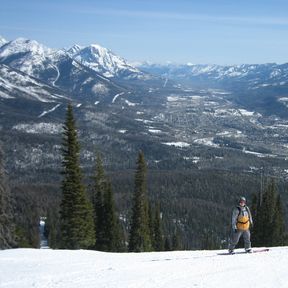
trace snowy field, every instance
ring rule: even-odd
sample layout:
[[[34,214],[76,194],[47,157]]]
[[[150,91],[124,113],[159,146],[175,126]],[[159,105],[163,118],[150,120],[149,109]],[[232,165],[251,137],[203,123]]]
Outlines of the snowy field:
[[[268,252],[249,254],[217,255],[220,251],[183,251],[152,253],[130,254],[126,253],[120,254],[81,250],[76,251],[41,249],[17,249],[0,251],[0,288],[7,288],[61,288],[96,288],[141,288],[177,288],[200,287],[207,288],[211,287],[220,288],[243,287],[247,288],[251,287],[272,288],[288,287],[288,247],[273,248]]]

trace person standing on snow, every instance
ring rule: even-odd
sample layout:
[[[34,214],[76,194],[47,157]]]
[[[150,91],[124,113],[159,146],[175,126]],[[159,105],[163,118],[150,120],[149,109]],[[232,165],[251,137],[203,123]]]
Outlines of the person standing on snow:
[[[231,220],[232,228],[228,249],[230,254],[233,254],[235,246],[237,245],[241,236],[243,236],[244,242],[245,250],[247,253],[251,252],[250,230],[249,229],[253,224],[253,222],[250,210],[248,206],[246,206],[246,198],[244,197],[240,197],[238,204],[238,205],[233,208],[232,213],[232,218]]]

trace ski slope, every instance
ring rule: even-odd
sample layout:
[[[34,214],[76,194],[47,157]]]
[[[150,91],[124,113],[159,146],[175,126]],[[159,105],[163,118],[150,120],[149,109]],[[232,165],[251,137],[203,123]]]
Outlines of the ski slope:
[[[279,248],[273,248],[268,252],[249,254],[217,255],[220,251],[184,251],[141,253],[107,253],[94,251],[80,250],[22,249],[4,250],[0,251],[0,288],[7,288],[73,288],[148,288],[189,288],[198,287],[229,288],[234,287],[257,288],[288,287],[288,246]]]

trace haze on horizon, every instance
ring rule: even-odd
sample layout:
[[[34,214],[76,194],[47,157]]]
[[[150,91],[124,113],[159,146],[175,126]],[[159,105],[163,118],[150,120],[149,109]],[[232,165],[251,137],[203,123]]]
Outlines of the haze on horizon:
[[[51,48],[62,48],[77,44],[86,46],[93,43],[97,43],[131,62],[146,61],[161,63],[171,62],[176,63],[211,64],[251,64],[276,62],[280,64],[288,62],[287,52],[288,48],[288,1],[282,0],[244,0],[240,1],[222,0],[203,0],[199,1],[189,0],[124,0],[120,1],[114,0],[106,1],[94,0],[64,0],[60,2],[55,0],[10,0],[1,2],[0,21],[0,35],[9,41],[21,37],[35,40]]]

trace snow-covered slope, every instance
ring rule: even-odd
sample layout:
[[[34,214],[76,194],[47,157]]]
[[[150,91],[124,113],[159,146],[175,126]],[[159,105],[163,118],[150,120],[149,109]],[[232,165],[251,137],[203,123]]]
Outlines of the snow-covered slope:
[[[94,102],[96,96],[96,100],[108,98],[110,94],[121,93],[123,90],[110,80],[93,70],[89,67],[82,64],[75,59],[72,59],[70,55],[64,49],[56,50],[51,49],[33,40],[19,38],[15,40],[7,43],[0,48],[0,63],[8,66],[47,83],[49,85],[53,87],[59,88],[72,98],[83,99]],[[23,89],[23,85],[17,88]]]
[[[96,44],[85,47],[83,47],[76,45],[67,50],[63,49],[57,50],[51,49],[41,44],[36,41],[22,38],[17,39],[6,43],[3,38],[3,44],[0,48],[0,63],[5,64],[35,77],[39,77],[43,80],[44,75],[51,74],[53,70],[59,70],[59,68],[63,59],[71,58],[84,67],[91,69],[104,76],[104,77],[113,78],[143,79],[148,78],[149,75],[142,72],[136,68],[130,65],[122,58],[116,55],[109,50]],[[0,37],[0,46],[2,41]]]
[[[47,83],[51,86],[59,88],[75,99],[75,98],[94,103],[96,101],[110,102],[110,97],[127,90],[134,89],[134,85],[140,85],[149,89],[153,83],[160,88],[162,84],[162,79],[143,72],[130,65],[122,58],[116,55],[107,49],[95,44],[86,47],[82,47],[75,45],[69,50],[62,49],[56,50],[48,48],[36,41],[22,38],[17,39],[6,43],[0,47],[0,63],[27,74]]]
[[[23,38],[16,38],[18,39],[5,43],[0,49],[0,59],[1,63],[6,64],[14,68],[33,76],[37,77],[42,69],[47,69],[50,61],[50,55],[56,53],[52,49],[48,48],[34,40],[30,40]]]
[[[67,52],[71,57],[79,62],[85,66],[90,68],[103,75],[108,78],[115,77],[128,77],[133,78],[144,77],[144,73],[134,67],[130,65],[122,58],[116,55],[111,51],[97,44],[93,44],[86,47],[82,47],[78,45],[74,45],[74,46],[67,50]]]
[[[279,65],[275,63],[261,64],[254,64],[232,65],[226,66],[216,65],[184,64],[186,65],[168,64],[159,64],[143,63],[138,65],[138,67],[143,70],[150,73],[178,81],[188,83],[204,84],[212,86],[216,84],[229,85],[229,87],[237,85],[240,82],[242,87],[255,88],[271,86],[283,86],[288,84],[288,64]]]
[[[7,41],[7,40],[0,35],[0,47],[9,41]]]
[[[228,256],[218,255],[219,251],[187,251],[140,253],[124,253],[116,254],[81,250],[77,251],[40,249],[20,249],[0,251],[0,269],[1,273],[0,286],[7,288],[51,288],[77,288],[81,287],[90,288],[129,288],[147,288],[182,288],[193,287],[214,288],[218,287],[227,288],[242,286],[246,288],[262,288],[287,287],[288,279],[287,269],[288,263],[288,247],[281,248],[273,248],[268,252],[252,254],[226,255]]]
[[[23,99],[36,100],[42,102],[55,102],[59,101],[68,100],[68,97],[60,90],[50,86],[45,83],[22,72],[14,69],[0,63],[0,99],[22,98]]]

